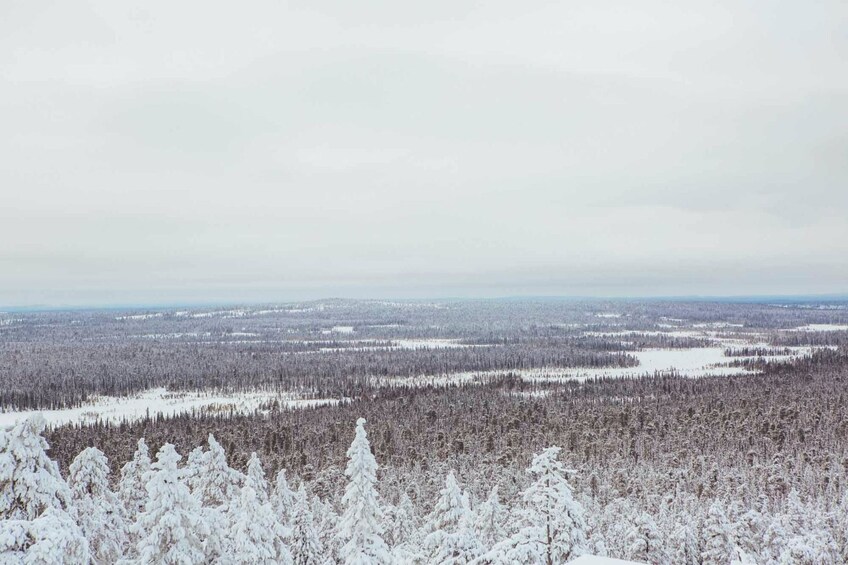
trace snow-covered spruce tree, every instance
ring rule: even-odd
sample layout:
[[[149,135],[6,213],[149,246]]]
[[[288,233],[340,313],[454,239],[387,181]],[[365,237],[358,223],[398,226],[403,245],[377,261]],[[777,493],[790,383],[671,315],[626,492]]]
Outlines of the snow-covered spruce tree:
[[[658,527],[652,516],[645,512],[640,512],[633,517],[626,539],[628,551],[625,557],[631,560],[650,563],[667,563],[671,561],[666,549]]]
[[[41,435],[47,423],[40,414],[17,423],[11,431],[0,431],[0,520],[34,520],[48,509],[68,510],[71,504],[71,494],[67,484],[60,474],[57,464],[49,458],[46,452],[49,448],[48,443]]]
[[[275,479],[273,491],[270,497],[271,503],[281,523],[288,526],[292,525],[294,516],[295,494],[290,487],[286,478],[286,470],[282,469],[277,474]]]
[[[64,563],[87,563],[90,558],[89,547],[82,531],[71,516],[72,500],[70,489],[59,473],[57,464],[46,455],[49,446],[41,434],[47,424],[42,416],[38,415],[18,423],[9,431],[0,431],[0,562],[41,564]]]
[[[211,433],[208,438],[209,449],[205,451],[199,448],[192,451],[186,468],[182,474],[184,481],[191,487],[191,492],[201,505],[200,513],[209,531],[208,536],[205,541],[205,551],[208,559],[222,559],[225,552],[224,544],[233,519],[229,514],[229,506],[235,503],[245,479],[244,475],[233,469],[228,464],[225,451]]]
[[[498,542],[506,538],[507,531],[505,526],[507,515],[506,509],[501,505],[497,485],[495,485],[491,490],[487,499],[478,507],[475,528],[478,538],[483,546],[486,550],[490,549]]]
[[[127,540],[127,527],[124,517],[125,512],[119,499],[109,488],[109,469],[106,457],[100,450],[90,447],[82,451],[70,465],[68,480],[72,495],[74,515],[89,544],[92,562],[99,564],[113,564],[121,557]]]
[[[703,565],[725,565],[737,559],[739,554],[734,542],[734,532],[727,518],[723,505],[720,500],[715,500],[710,507],[703,528],[702,535],[703,539],[701,556]]]
[[[497,544],[479,560],[480,563],[515,564],[542,564],[550,565],[567,562],[584,553],[587,545],[584,509],[574,498],[571,487],[565,478],[565,470],[557,458],[561,448],[553,446],[534,456],[528,471],[535,479],[522,495],[521,528],[514,536]]]
[[[132,459],[121,468],[121,476],[118,487],[118,493],[121,501],[127,513],[127,517],[132,520],[136,515],[144,510],[147,498],[146,488],[147,476],[151,469],[151,461],[148,448],[143,437],[137,441],[137,448]]]
[[[378,466],[372,453],[365,429],[365,418],[358,418],[356,425],[356,435],[347,452],[348,462],[345,473],[348,478],[348,483],[342,501],[345,508],[338,526],[339,535],[344,542],[341,552],[342,561],[348,565],[374,565],[391,563],[391,555],[382,537],[382,514],[376,489],[376,474]]]
[[[229,504],[239,493],[244,480],[243,475],[229,466],[227,462],[225,450],[210,433],[208,437],[209,450],[204,453],[204,460],[201,473],[196,477],[196,487],[193,492],[199,499],[202,505],[208,507],[216,507]]]
[[[348,541],[340,533],[339,527],[340,517],[330,503],[322,501],[321,498],[309,492],[308,497],[316,528],[324,550],[325,560],[332,563],[337,563],[341,561],[341,548]]]
[[[189,452],[184,466],[182,470],[183,481],[188,485],[192,493],[199,497],[201,488],[201,478],[205,471],[207,464],[207,454],[202,447],[198,446]]]
[[[198,500],[192,496],[188,488],[182,481],[178,463],[181,457],[170,443],[166,443],[159,451],[146,487],[148,499],[144,512],[139,515],[137,522],[132,526],[138,535],[136,563],[143,564],[172,564],[187,565],[205,562],[204,540],[209,534],[209,530],[201,514]]]
[[[245,483],[253,489],[259,502],[263,504],[269,501],[268,484],[259,458],[255,452],[252,452],[248,465]]]
[[[0,520],[0,563],[7,564],[44,565],[67,564],[85,564],[90,562],[89,546],[83,532],[67,512],[56,508],[48,508],[35,520]]]
[[[824,524],[816,510],[803,504],[796,490],[792,488],[787,499],[785,511],[775,518],[769,533],[779,531],[783,534],[778,543],[772,543],[772,551],[780,565],[825,565],[841,563],[837,541]]]
[[[419,522],[415,510],[409,497],[403,492],[397,505],[387,506],[384,511],[387,526],[386,531],[386,540],[392,550],[392,554],[395,562],[412,564],[417,563],[425,563],[426,559],[420,548],[421,543]]]
[[[307,494],[303,484],[293,496],[291,513],[292,527],[289,544],[294,563],[298,565],[316,565],[324,563],[324,550],[314,523],[314,518],[307,499]]]
[[[453,472],[451,470],[446,477],[445,485],[440,492],[440,496],[428,520],[427,533],[423,545],[429,563],[450,564],[470,563],[482,553],[482,548],[474,530],[474,517],[468,505],[468,500],[461,491]]]
[[[289,564],[294,562],[285,542],[288,532],[278,521],[269,503],[261,503],[251,485],[247,485],[242,488],[239,499],[232,504],[231,513],[233,521],[226,543],[226,554],[231,563],[238,565],[258,564],[262,565]]]

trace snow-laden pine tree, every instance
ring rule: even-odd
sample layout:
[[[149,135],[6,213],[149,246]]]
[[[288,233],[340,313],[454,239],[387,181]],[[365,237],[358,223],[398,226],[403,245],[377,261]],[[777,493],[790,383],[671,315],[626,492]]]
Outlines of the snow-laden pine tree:
[[[0,563],[50,564],[55,563],[87,563],[90,558],[89,547],[82,531],[72,517],[72,498],[70,489],[59,473],[57,464],[47,456],[48,444],[41,435],[47,423],[40,414],[17,423],[10,431],[0,431]]]
[[[88,541],[91,553],[92,562],[99,564],[113,564],[122,556],[124,547],[127,542],[127,525],[124,518],[125,511],[118,497],[111,490],[109,484],[109,466],[105,455],[98,449],[90,447],[82,451],[70,465],[68,482],[71,490],[75,518]]]
[[[164,564],[185,565],[204,563],[206,559],[204,540],[209,534],[209,529],[201,514],[198,500],[192,495],[182,479],[178,464],[181,457],[170,443],[166,443],[159,451],[146,487],[148,498],[144,511],[139,516],[133,527],[138,536],[136,562],[140,564]]]
[[[469,507],[468,500],[463,494],[452,470],[446,477],[444,486],[440,492],[439,498],[428,520],[427,529],[428,533],[424,540],[423,546],[429,563],[450,564],[469,563],[482,553],[482,548],[474,530],[474,517]]]
[[[665,544],[655,521],[651,515],[643,511],[638,513],[633,516],[626,539],[628,550],[624,557],[631,560],[650,563],[670,563],[670,557],[665,548]]]
[[[252,452],[248,464],[245,484],[251,487],[255,492],[257,500],[263,504],[269,501],[268,484],[259,458],[256,452]]]
[[[793,488],[788,495],[784,512],[775,517],[767,532],[766,539],[770,541],[770,552],[780,565],[826,565],[840,563],[839,548],[836,540],[825,526],[815,510],[806,506],[802,503],[797,491]],[[773,535],[778,531],[780,535]]]
[[[231,514],[233,521],[226,543],[226,555],[230,562],[236,565],[261,565],[290,564],[294,562],[285,541],[289,533],[278,521],[269,503],[260,501],[251,485],[247,485],[242,488],[240,496],[231,506]]]
[[[313,516],[304,486],[301,484],[296,494],[293,495],[292,508],[290,513],[292,529],[289,539],[289,546],[295,565],[318,565],[324,563],[324,550],[315,525]]]
[[[558,460],[560,448],[553,446],[534,456],[528,471],[535,479],[522,494],[521,528],[515,535],[497,544],[480,560],[484,563],[541,564],[550,565],[567,562],[584,553],[587,545],[584,509],[574,498],[571,487],[565,477],[566,471]]]
[[[291,526],[294,518],[295,493],[289,486],[286,476],[286,470],[282,469],[277,473],[274,484],[273,492],[270,497],[271,503],[280,522],[287,526]]]
[[[501,504],[497,484],[491,490],[486,500],[477,508],[475,527],[478,538],[485,549],[489,550],[497,543],[507,537],[507,531],[505,526],[507,517],[506,509]]]
[[[199,497],[201,488],[200,484],[202,475],[204,474],[207,464],[207,454],[200,445],[189,452],[184,466],[182,470],[183,481],[188,485],[192,493]]]
[[[308,493],[309,502],[313,516],[315,525],[324,550],[325,560],[330,563],[337,563],[341,561],[341,548],[347,541],[340,533],[339,527],[340,517],[330,503],[322,501],[321,498],[311,493]]]
[[[0,563],[5,565],[20,564],[26,565],[87,564],[91,559],[88,544],[83,532],[67,512],[56,508],[47,508],[40,516],[32,520],[22,520],[18,519],[0,520]]]
[[[347,452],[348,462],[345,473],[349,480],[343,498],[344,512],[341,517],[338,528],[340,538],[344,541],[341,551],[342,561],[348,565],[374,565],[391,563],[391,554],[382,537],[383,527],[382,514],[376,489],[376,474],[378,466],[372,453],[365,429],[365,418],[357,419],[355,437]]]
[[[0,431],[0,520],[34,520],[48,509],[69,510],[71,503],[71,494],[67,484],[61,476],[56,462],[50,459],[46,452],[49,448],[48,443],[41,435],[46,426],[46,422],[40,414],[19,422],[9,431]]]
[[[209,450],[204,453],[204,459],[201,472],[196,479],[196,486],[193,492],[205,507],[213,507],[225,506],[232,502],[239,493],[244,480],[243,475],[229,466],[224,448],[217,442],[213,435],[209,434],[208,438]]]
[[[118,487],[119,497],[127,513],[128,519],[133,520],[137,514],[143,511],[147,500],[146,484],[151,467],[151,461],[148,448],[143,437],[137,441],[137,447],[132,459],[121,467],[121,476]]]
[[[735,545],[733,529],[727,518],[723,505],[720,500],[715,500],[710,507],[706,519],[703,524],[701,561],[702,565],[725,565],[737,559],[739,554]]]
[[[395,562],[412,564],[426,562],[426,558],[421,550],[420,527],[418,518],[409,496],[403,493],[400,497],[397,505],[387,506],[384,510],[386,525],[386,542],[390,546]]]

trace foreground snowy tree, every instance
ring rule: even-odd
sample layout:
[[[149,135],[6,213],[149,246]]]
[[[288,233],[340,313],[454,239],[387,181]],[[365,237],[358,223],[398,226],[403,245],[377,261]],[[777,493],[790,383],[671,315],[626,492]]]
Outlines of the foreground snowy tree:
[[[0,431],[0,563],[50,564],[59,563],[87,563],[90,559],[89,545],[83,533],[69,512],[72,508],[71,491],[59,472],[57,464],[46,455],[48,444],[41,434],[46,426],[44,418],[38,415],[18,423],[9,431]]]
[[[91,560],[88,543],[82,531],[68,513],[56,508],[48,508],[42,515],[33,520],[20,520],[16,519],[0,521],[0,562],[5,565],[18,564],[32,565],[87,564]]]
[[[48,443],[41,435],[46,426],[46,422],[42,416],[38,415],[17,423],[11,431],[0,431],[0,520],[34,520],[48,509],[68,510],[71,504],[71,494],[67,484],[61,476],[57,464],[49,458],[46,452],[49,448]]]
[[[194,493],[199,499],[202,505],[208,507],[226,506],[238,496],[245,477],[228,465],[225,451],[211,433],[208,437],[209,450],[205,452],[200,472],[196,478]]]
[[[232,563],[239,565],[259,564],[263,565],[286,564],[294,563],[285,542],[288,532],[279,522],[269,504],[260,502],[252,486],[246,485],[242,490],[239,498],[232,506],[233,523],[227,541],[226,555]]]
[[[117,496],[109,488],[109,469],[106,457],[100,450],[90,447],[81,452],[73,461],[69,469],[69,482],[76,519],[88,541],[91,553],[92,562],[100,564],[113,564],[122,556],[123,548],[127,541],[127,528],[124,518],[124,510]]]
[[[287,526],[291,526],[294,520],[295,493],[289,486],[286,476],[286,469],[281,469],[277,474],[274,483],[273,491],[270,496],[270,501],[280,522]]]
[[[342,561],[349,565],[374,565],[391,563],[391,555],[382,537],[382,514],[376,489],[376,481],[377,463],[372,453],[364,426],[366,422],[364,418],[358,418],[356,425],[356,433],[355,438],[347,452],[348,462],[345,473],[348,478],[348,482],[342,502],[345,508],[339,523],[339,536],[344,542],[341,552]]]
[[[716,499],[710,507],[707,517],[704,523],[702,533],[703,539],[701,556],[703,565],[715,565],[726,564],[737,559],[739,554],[734,542],[734,532],[728,520],[722,503]]]
[[[550,447],[535,455],[528,471],[535,479],[522,495],[523,505],[521,516],[522,527],[514,536],[495,545],[480,561],[484,563],[545,564],[565,563],[584,553],[587,545],[584,509],[573,497],[572,490],[565,477],[565,470],[558,460],[559,447]]]
[[[151,469],[151,461],[148,448],[143,437],[137,441],[137,448],[131,461],[127,462],[121,469],[121,476],[118,489],[120,499],[129,517],[133,517],[144,510],[147,498],[146,488],[147,476]]]
[[[665,548],[658,526],[652,516],[645,512],[640,512],[634,516],[630,524],[626,539],[628,551],[624,556],[628,559],[650,563],[668,563],[670,558]]]
[[[259,458],[256,452],[252,452],[247,469],[245,484],[251,487],[254,491],[258,500],[263,504],[269,501],[268,484]]]
[[[420,527],[415,509],[409,497],[405,493],[400,496],[399,504],[390,506],[385,509],[386,529],[386,540],[392,550],[392,554],[395,562],[408,564],[425,563],[427,559],[421,550]]]
[[[501,504],[497,484],[491,490],[487,500],[480,505],[477,511],[477,516],[475,524],[475,528],[479,539],[482,545],[488,550],[498,542],[506,538],[506,528],[505,526],[507,515],[505,508]]]
[[[324,550],[314,523],[314,518],[308,500],[305,489],[302,484],[292,500],[293,507],[291,511],[292,529],[289,539],[289,545],[294,563],[298,565],[317,565],[324,562]]]
[[[452,471],[446,476],[445,485],[435,507],[429,518],[427,527],[428,533],[424,540],[424,548],[430,563],[449,564],[469,563],[482,553],[482,548],[473,529],[474,518],[469,507],[467,498],[463,495]]]
[[[152,466],[152,472],[146,487],[148,499],[144,512],[140,514],[133,528],[138,535],[136,562],[140,564],[154,563],[187,565],[205,562],[204,540],[209,534],[209,529],[201,515],[198,500],[192,496],[188,488],[183,482],[177,465],[181,457],[175,450],[173,445],[166,443],[157,454],[157,460]]]

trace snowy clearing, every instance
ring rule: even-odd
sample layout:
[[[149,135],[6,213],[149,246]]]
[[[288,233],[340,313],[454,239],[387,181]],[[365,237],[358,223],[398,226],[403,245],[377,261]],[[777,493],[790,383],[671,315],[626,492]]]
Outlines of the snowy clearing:
[[[801,327],[794,328],[787,331],[810,332],[821,332],[844,331],[848,330],[848,325],[838,324],[809,324]]]
[[[696,378],[710,376],[752,375],[759,372],[742,367],[729,366],[731,362],[763,360],[769,362],[784,362],[802,358],[823,347],[802,347],[782,348],[791,352],[786,354],[763,356],[726,356],[724,347],[713,347],[682,349],[648,349],[627,353],[636,357],[639,362],[639,366],[629,367],[577,368],[542,368],[486,371],[467,371],[438,375],[424,375],[412,377],[373,377],[372,384],[383,386],[408,386],[415,387],[434,386],[438,387],[472,383],[481,383],[506,374],[514,374],[529,382],[561,382],[574,380],[581,381],[593,378],[624,378],[673,373],[686,378]]]
[[[125,420],[132,421],[159,414],[169,417],[202,409],[204,410],[240,414],[252,414],[264,404],[278,400],[282,406],[290,408],[308,408],[318,406],[339,404],[340,399],[315,399],[297,398],[292,395],[281,395],[269,392],[257,392],[230,394],[191,392],[169,392],[163,388],[156,388],[129,397],[99,397],[86,405],[71,409],[13,412],[0,413],[0,428],[11,428],[16,422],[38,413],[42,414],[50,425],[76,424],[91,424],[97,422],[111,422],[115,423]]]

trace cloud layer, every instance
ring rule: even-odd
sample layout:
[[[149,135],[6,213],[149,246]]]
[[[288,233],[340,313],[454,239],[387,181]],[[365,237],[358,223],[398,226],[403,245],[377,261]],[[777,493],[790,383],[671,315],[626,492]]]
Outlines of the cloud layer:
[[[251,2],[13,2],[0,6],[0,304],[89,304],[221,300],[278,300],[327,296],[490,296],[520,294],[634,295],[845,292],[848,271],[848,4],[839,3],[705,2],[683,5],[665,2],[425,2]]]

